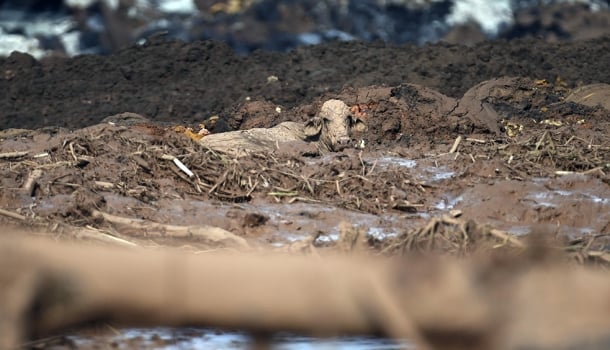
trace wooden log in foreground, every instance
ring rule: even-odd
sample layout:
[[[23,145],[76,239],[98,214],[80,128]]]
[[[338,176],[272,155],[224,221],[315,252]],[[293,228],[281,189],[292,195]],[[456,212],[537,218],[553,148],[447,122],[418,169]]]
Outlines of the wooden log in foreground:
[[[340,256],[316,257],[276,255],[215,254],[195,255],[177,251],[157,251],[61,243],[38,239],[2,239],[0,243],[0,349],[13,348],[29,337],[42,337],[93,321],[99,321],[128,326],[212,326],[261,332],[290,331],[321,336],[344,334],[382,334],[413,339],[423,348],[446,349],[511,349],[524,348],[547,349],[571,346],[597,348],[610,338],[610,276],[605,272],[562,265],[520,264],[501,267],[469,261],[434,259],[386,260]]]

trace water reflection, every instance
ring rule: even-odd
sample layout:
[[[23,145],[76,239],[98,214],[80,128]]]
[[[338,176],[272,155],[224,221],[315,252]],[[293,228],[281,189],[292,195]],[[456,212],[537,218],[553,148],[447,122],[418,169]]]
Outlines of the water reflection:
[[[88,337],[73,336],[69,337],[77,347],[84,347],[98,345],[102,343],[109,343],[116,349],[152,348],[164,350],[205,349],[251,349],[251,339],[247,334],[239,332],[226,332],[207,329],[187,328],[158,328],[144,329],[134,328],[121,330],[110,336]],[[270,350],[307,350],[311,349],[356,350],[384,350],[415,349],[413,345],[405,341],[396,341],[391,339],[364,337],[344,337],[328,339],[322,339],[284,334],[274,336]]]

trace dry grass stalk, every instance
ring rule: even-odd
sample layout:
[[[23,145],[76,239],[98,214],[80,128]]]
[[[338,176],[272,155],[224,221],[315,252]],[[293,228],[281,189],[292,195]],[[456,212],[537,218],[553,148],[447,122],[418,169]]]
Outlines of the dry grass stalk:
[[[29,154],[29,152],[27,151],[17,151],[13,152],[10,152],[0,153],[0,159],[5,159],[9,160],[21,158]]]
[[[456,152],[462,140],[462,136],[460,134],[455,140],[449,152],[451,154]]]
[[[21,221],[26,221],[26,217],[22,215],[9,211],[8,210],[0,209],[0,215],[1,215],[14,219]]]
[[[463,256],[474,251],[483,243],[493,247],[501,243],[509,243],[511,246],[519,248],[524,246],[519,239],[501,231],[497,230],[486,230],[472,222],[459,219],[447,215],[437,218],[433,218],[423,227],[406,232],[390,241],[383,250],[384,253],[394,253],[399,252],[403,254],[414,252],[427,252],[448,253]]]

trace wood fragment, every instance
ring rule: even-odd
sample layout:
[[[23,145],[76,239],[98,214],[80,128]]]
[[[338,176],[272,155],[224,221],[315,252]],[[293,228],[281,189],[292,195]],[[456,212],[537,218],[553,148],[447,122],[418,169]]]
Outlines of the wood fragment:
[[[300,202],[313,203],[322,203],[322,201],[317,200],[310,198],[305,197],[301,197],[297,196],[298,197],[293,197],[287,202],[290,204],[291,204],[298,201]]]
[[[302,176],[301,178],[302,178],[306,185],[311,195],[314,195],[314,190],[310,182],[307,177]]]
[[[236,248],[245,249],[250,247],[245,239],[218,227],[210,226],[182,226],[156,223],[146,220],[122,217],[94,210],[91,216],[99,218],[123,228],[127,232],[131,234],[152,237],[192,238],[201,239],[217,244],[228,245]]]
[[[449,215],[454,218],[458,218],[462,216],[463,212],[462,211],[457,209],[452,209],[454,210],[450,210]]]
[[[30,172],[30,173],[23,186],[22,185],[22,190],[25,192],[30,196],[34,196],[34,192],[37,186],[38,186],[37,181],[42,175],[43,173],[41,169],[35,169]]]
[[[42,158],[50,156],[51,155],[47,152],[43,152],[32,156],[34,158]]]
[[[116,186],[112,183],[103,181],[94,181],[95,186],[105,189],[111,189],[115,187]]]
[[[488,231],[491,235],[495,237],[510,243],[516,247],[522,248],[526,245],[518,238],[512,234],[508,233],[508,232],[496,229],[492,229]]]
[[[586,175],[591,174],[597,172],[601,172],[599,173],[604,174],[603,170],[604,168],[603,166],[599,166],[582,172],[581,174],[585,174]]]
[[[251,186],[251,187],[246,194],[246,197],[250,197],[253,191],[255,190],[259,183],[258,180]]]
[[[138,244],[122,238],[115,236],[111,234],[90,226],[85,227],[74,232],[77,238],[81,238],[93,240],[98,241],[105,243],[109,243],[115,245],[134,247],[138,246]]]
[[[78,159],[75,153],[74,148],[74,143],[72,142],[71,141],[68,145],[71,155],[75,163],[78,163]]]
[[[208,191],[209,194],[213,193],[226,179],[229,173],[229,170],[226,170],[218,180],[213,187],[209,190]]]
[[[610,253],[609,253],[605,251],[588,251],[587,254],[590,257],[598,258],[602,260],[607,263],[610,263]]]
[[[0,215],[2,215],[11,218],[16,219],[21,221],[25,221],[26,219],[26,217],[22,215],[9,211],[8,210],[0,209]]]
[[[0,153],[0,159],[14,159],[23,157],[29,154],[29,151],[16,151],[14,152],[10,152]]]
[[[284,192],[280,191],[277,191],[273,192],[269,192],[268,195],[276,197],[291,197],[298,196],[298,191],[288,191]]]
[[[466,141],[475,142],[475,143],[479,143],[483,144],[487,142],[486,140],[473,138],[466,138]]]
[[[462,136],[460,134],[455,140],[449,152],[451,154],[456,152],[462,140]]]
[[[181,170],[190,178],[194,176],[194,173],[185,165],[177,158],[174,158],[173,161],[174,164]]]
[[[194,177],[194,173],[176,157],[172,155],[166,154],[162,154],[160,157],[161,159],[166,160],[172,161],[176,166],[190,178]]]
[[[378,162],[378,159],[376,159],[372,166],[369,170],[365,176],[370,176],[373,172]]]

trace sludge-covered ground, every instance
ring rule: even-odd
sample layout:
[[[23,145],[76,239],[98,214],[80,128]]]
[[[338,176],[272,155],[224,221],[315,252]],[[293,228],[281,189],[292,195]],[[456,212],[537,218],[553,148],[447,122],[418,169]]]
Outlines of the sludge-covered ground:
[[[284,150],[271,150],[268,154],[236,159],[217,151],[207,149],[170,127],[155,126],[152,122],[129,125],[106,123],[72,131],[63,129],[5,130],[1,150],[6,166],[3,171],[3,206],[29,219],[56,221],[72,225],[104,226],[103,213],[152,221],[162,224],[190,226],[207,225],[219,227],[259,244],[269,241],[276,243],[317,234],[337,234],[336,223],[342,221],[368,226],[370,234],[393,235],[453,210],[460,210],[471,219],[484,222],[491,220],[504,229],[525,233],[531,225],[544,225],[560,233],[607,233],[608,211],[607,167],[609,162],[607,127],[608,110],[599,104],[593,107],[569,101],[579,96],[563,85],[525,78],[503,78],[481,83],[457,100],[417,85],[348,89],[338,95],[369,125],[368,131],[355,136],[357,147],[313,157]],[[174,156],[196,175],[189,177],[172,162]],[[253,102],[254,110],[265,118],[272,112]],[[603,94],[607,87],[599,84],[593,94]],[[315,104],[294,109],[316,109]]]
[[[528,294],[529,288],[562,285],[561,277],[529,281],[522,277],[551,266],[570,278],[570,272],[585,264],[585,274],[602,272],[608,263],[607,238],[610,228],[610,189],[607,182],[610,161],[608,85],[581,86],[606,82],[602,68],[596,77],[591,67],[559,55],[552,58],[558,71],[549,77],[516,67],[512,78],[499,71],[492,77],[470,75],[471,84],[452,94],[437,85],[399,81],[394,84],[361,84],[330,89],[322,83],[309,99],[280,106],[275,97],[234,100],[217,119],[208,113],[189,120],[192,125],[202,121],[215,133],[211,122],[219,120],[229,129],[273,126],[283,120],[302,120],[315,113],[325,98],[340,98],[368,124],[368,131],[354,136],[357,147],[313,157],[283,150],[271,150],[268,154],[238,159],[205,148],[174,129],[174,123],[138,109],[129,110],[149,117],[130,122],[91,119],[89,125],[75,124],[88,118],[83,111],[68,130],[70,118],[0,131],[1,218],[9,229],[83,245],[83,251],[101,245],[111,250],[137,249],[197,257],[218,253],[274,251],[283,254],[320,258],[338,252],[378,256],[420,256],[423,262],[437,254],[453,256],[460,263],[480,258],[481,271],[469,265],[464,271],[478,271],[486,304],[476,318],[474,304],[450,302],[467,327],[453,313],[447,315],[421,300],[421,310],[408,303],[402,309],[420,332],[392,333],[393,318],[380,332],[387,337],[403,335],[423,346],[446,349],[447,341],[469,348],[500,344],[508,348],[534,344],[531,338],[518,338],[520,327],[539,325],[540,333],[526,333],[544,345],[581,345],[584,339],[608,339],[598,298],[582,295],[592,303],[583,305],[565,290],[551,289],[563,311],[570,310],[571,323],[544,334],[543,319],[551,314],[541,307],[538,320],[533,313],[509,314],[496,300],[512,300],[526,310]],[[149,335],[160,347],[168,332],[162,329],[143,330],[131,339],[129,330],[113,331],[112,317],[91,333],[61,329],[59,343],[37,343],[39,347],[97,348],[109,345],[127,348],[148,348]],[[214,331],[183,329],[173,331],[169,343],[184,338],[218,340]],[[439,279],[435,288],[417,295],[433,298],[443,290],[463,291],[461,281]],[[328,347],[392,348],[397,345],[380,340],[368,347],[366,337]],[[496,328],[481,326],[496,316],[504,322],[502,342],[496,343]],[[507,281],[523,278],[521,293],[502,292],[504,275]],[[2,273],[10,278],[20,265],[14,255],[2,254],[8,262]],[[426,267],[414,274],[416,281],[434,277],[445,269]],[[605,285],[594,278],[587,283],[574,285],[603,294]],[[602,52],[606,39],[578,43],[592,52]],[[35,63],[24,70],[23,76],[48,74]],[[103,100],[118,113],[128,111],[113,98]],[[476,334],[471,342],[447,336],[457,328],[460,335]],[[176,166],[175,157],[195,174],[191,178]],[[56,335],[32,320],[41,336]],[[47,251],[33,252],[38,257],[53,256],[53,243]],[[5,71],[6,84],[23,78]],[[587,81],[576,80],[579,69],[588,70]],[[227,346],[251,346],[249,338]],[[196,110],[197,97],[185,99]],[[98,259],[92,253],[91,262],[111,264]],[[273,88],[279,97],[286,87]],[[373,326],[364,333],[379,335]],[[446,50],[440,45],[423,51]],[[561,74],[561,67],[569,67],[570,74]],[[383,299],[370,293],[371,302]],[[66,62],[76,65],[88,58]],[[70,98],[52,100],[69,104]],[[291,338],[288,348],[300,338]],[[146,55],[146,47],[135,49]],[[397,346],[411,346],[411,340]],[[224,271],[216,265],[209,269]]]

